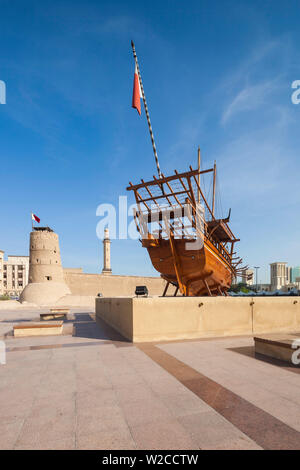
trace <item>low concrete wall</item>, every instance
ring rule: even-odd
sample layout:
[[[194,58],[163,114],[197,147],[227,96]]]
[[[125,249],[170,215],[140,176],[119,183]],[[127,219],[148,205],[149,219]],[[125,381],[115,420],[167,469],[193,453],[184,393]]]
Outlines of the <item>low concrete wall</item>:
[[[64,271],[64,279],[70,290],[73,295],[95,296],[99,293],[106,297],[117,296],[133,296],[137,285],[147,285],[150,295],[162,295],[165,284],[165,281],[159,277],[120,276],[116,275],[88,274],[68,271]]]
[[[281,340],[280,335],[272,336],[274,335],[266,336],[262,337],[264,338],[256,337],[254,338],[255,346],[255,352],[264,355],[291,363],[298,359],[300,350],[297,346],[293,347],[295,340],[295,336],[291,335],[291,339],[286,339],[287,334],[285,334]]]
[[[255,327],[255,333],[276,332],[285,332],[300,329],[300,297],[285,297],[287,298],[277,297],[270,298],[253,298],[254,303],[253,308],[253,319]],[[271,324],[272,329],[269,329]]]
[[[126,338],[132,341],[134,337],[133,324],[133,303],[134,299],[128,297],[126,298],[96,298],[96,316],[104,320],[108,324],[114,328],[119,332]]]
[[[112,326],[130,341],[139,342],[210,337],[215,337],[241,335],[250,335],[260,333],[294,331],[300,331],[300,300],[294,297],[284,298],[257,298],[203,297],[178,298],[160,297],[137,298],[113,297],[111,298],[96,298],[96,315]]]

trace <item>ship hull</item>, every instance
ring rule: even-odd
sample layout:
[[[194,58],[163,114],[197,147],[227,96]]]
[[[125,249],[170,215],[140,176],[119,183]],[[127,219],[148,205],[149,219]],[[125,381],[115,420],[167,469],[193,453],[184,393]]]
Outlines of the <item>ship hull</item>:
[[[153,267],[157,270],[166,281],[179,287],[182,294],[187,296],[218,295],[225,294],[232,284],[233,273],[230,266],[210,241],[205,239],[200,249],[191,249],[194,244],[190,242],[189,248],[187,249],[188,240],[184,239],[176,239],[153,239],[143,240],[143,246],[147,248]]]

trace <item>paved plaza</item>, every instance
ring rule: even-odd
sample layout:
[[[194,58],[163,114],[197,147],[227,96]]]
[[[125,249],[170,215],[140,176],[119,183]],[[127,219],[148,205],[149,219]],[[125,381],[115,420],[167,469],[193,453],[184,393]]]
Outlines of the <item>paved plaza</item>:
[[[73,309],[73,335],[17,338],[10,336],[12,325],[20,321],[37,319],[42,310],[34,309],[0,311],[0,334],[6,345],[6,365],[0,365],[0,449],[259,449],[300,449],[300,369],[281,362],[254,356],[252,337],[243,337],[154,343],[132,344],[125,341],[106,325],[96,322],[93,312]]]

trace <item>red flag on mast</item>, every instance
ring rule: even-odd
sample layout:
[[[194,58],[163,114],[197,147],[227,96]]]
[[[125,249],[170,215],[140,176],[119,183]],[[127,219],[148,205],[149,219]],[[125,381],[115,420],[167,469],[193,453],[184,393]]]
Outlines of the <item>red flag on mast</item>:
[[[34,214],[32,212],[31,217],[32,215],[32,220],[38,222],[36,223],[40,223],[40,218]]]
[[[134,80],[133,88],[132,107],[138,110],[139,115],[141,115],[141,104],[140,100],[142,97],[142,96],[139,79],[137,67],[137,65],[135,65]]]

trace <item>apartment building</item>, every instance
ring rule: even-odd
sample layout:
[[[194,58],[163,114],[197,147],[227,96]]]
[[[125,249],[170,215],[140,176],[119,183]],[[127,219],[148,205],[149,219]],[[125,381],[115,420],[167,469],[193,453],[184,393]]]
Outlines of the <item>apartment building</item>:
[[[0,296],[4,294],[3,277],[3,267],[4,255],[4,251],[0,250]]]
[[[0,287],[2,285],[2,293],[0,289],[1,295],[19,296],[23,289],[28,284],[29,264],[29,256],[24,256],[8,255],[5,261],[3,256],[4,252],[0,252]],[[1,269],[1,253],[2,255],[2,259],[3,269]],[[2,273],[2,284],[1,282],[1,272]]]

